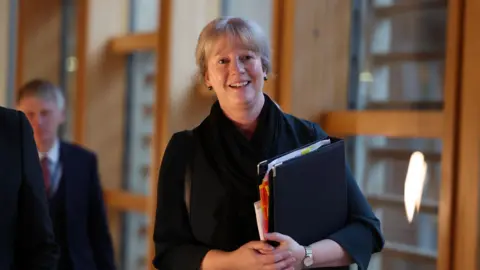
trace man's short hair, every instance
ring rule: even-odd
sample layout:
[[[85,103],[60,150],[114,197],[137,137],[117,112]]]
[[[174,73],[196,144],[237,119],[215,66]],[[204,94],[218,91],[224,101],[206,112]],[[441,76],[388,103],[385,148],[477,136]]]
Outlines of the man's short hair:
[[[59,109],[63,110],[65,106],[65,99],[63,94],[60,88],[56,85],[49,81],[42,79],[33,79],[24,84],[18,91],[16,101],[18,105],[23,98],[30,96],[39,97],[39,98],[51,100],[56,102]]]

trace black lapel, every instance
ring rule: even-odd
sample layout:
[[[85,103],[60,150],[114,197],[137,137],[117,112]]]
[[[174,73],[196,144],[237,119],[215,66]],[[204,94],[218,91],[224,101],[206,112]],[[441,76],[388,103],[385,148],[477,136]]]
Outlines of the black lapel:
[[[60,142],[60,160],[62,168],[61,182],[65,188],[65,201],[67,213],[69,213],[74,199],[72,195],[72,191],[76,190],[75,184],[77,181],[71,177],[75,177],[75,174],[72,174],[74,164],[71,157],[70,149],[69,145],[63,142]]]

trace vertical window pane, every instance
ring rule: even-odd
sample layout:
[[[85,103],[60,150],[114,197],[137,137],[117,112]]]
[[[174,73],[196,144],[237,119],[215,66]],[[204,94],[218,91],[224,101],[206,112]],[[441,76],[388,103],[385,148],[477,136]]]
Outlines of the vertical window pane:
[[[244,0],[240,1],[236,0],[222,0],[222,16],[237,16],[253,20],[260,25],[267,36],[268,39],[270,36],[272,26],[272,0]]]
[[[61,127],[60,132],[62,138],[69,140],[73,140],[73,129],[75,124],[76,98],[76,78],[77,60],[76,56],[77,38],[77,27],[76,23],[77,19],[76,16],[77,10],[76,1],[72,0],[63,0],[62,11],[61,38],[60,68],[59,85],[64,92],[66,103],[66,123]]]
[[[129,55],[127,65],[127,102],[126,106],[127,120],[125,127],[126,140],[125,165],[125,178],[123,182],[124,189],[129,192],[149,195],[149,187],[151,159],[151,148],[154,118],[153,106],[155,98],[155,85],[154,80],[156,65],[156,54],[154,50],[145,52],[137,52]],[[148,239],[147,230],[149,221],[145,213],[126,213],[123,218],[122,257],[122,269],[147,269],[151,263],[147,257],[147,243]],[[160,0],[130,0],[130,32],[156,32],[158,27]]]
[[[159,17],[159,10],[160,0],[130,0],[131,17],[130,18],[130,30],[133,32],[152,32],[157,30],[158,23]]]
[[[144,194],[148,194],[149,187],[149,177],[148,173],[151,161],[151,142],[153,130],[153,122],[154,116],[153,112],[154,92],[154,75],[156,54],[153,52],[139,52],[132,54],[129,58],[129,79],[127,93],[128,108],[127,109],[128,114],[126,127],[127,139],[127,145],[126,160],[127,168],[125,188],[130,192]]]
[[[151,262],[147,257],[147,243],[150,239],[148,236],[148,217],[142,213],[129,212],[124,214],[124,231],[129,232],[124,235],[123,242],[123,264],[121,269],[128,270],[142,270],[147,269]]]
[[[351,85],[351,93],[357,100],[355,109],[443,109],[443,85],[446,36],[447,8],[445,1],[427,0],[422,1],[402,0],[376,0],[374,1],[355,1],[353,18],[352,22],[353,34],[352,48],[353,52],[352,72],[354,76]]]
[[[431,139],[412,139],[402,138],[368,137],[359,136],[347,138],[348,152],[348,161],[362,191],[366,196],[374,211],[381,221],[386,243],[384,251],[380,254],[374,255],[369,269],[408,270],[413,269],[432,270],[436,269],[437,246],[437,223],[441,169],[441,140]],[[405,184],[410,158],[415,151],[420,151],[424,156],[427,167],[425,182],[421,196],[419,212],[415,212],[412,222],[408,221],[404,203]]]
[[[126,139],[125,168],[124,188],[129,192],[148,195],[150,186],[150,178],[149,174],[151,163],[151,147],[154,115],[152,107],[155,99],[154,90],[154,75],[156,56],[155,52],[138,52],[129,56],[128,66],[127,111],[127,122],[125,126]],[[146,248],[147,246],[146,233],[148,222],[145,214],[132,214],[124,215],[123,223],[124,225],[122,246],[123,254],[122,259],[123,269],[145,269],[149,263],[146,257],[147,253]]]

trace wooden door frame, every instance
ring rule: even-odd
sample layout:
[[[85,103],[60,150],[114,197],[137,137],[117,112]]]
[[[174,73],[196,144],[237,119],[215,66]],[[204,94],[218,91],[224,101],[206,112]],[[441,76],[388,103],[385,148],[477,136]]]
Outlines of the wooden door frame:
[[[148,230],[149,239],[147,242],[147,260],[149,263],[147,269],[155,269],[151,263],[155,256],[155,246],[153,240],[156,212],[158,172],[169,138],[169,124],[170,108],[169,104],[170,96],[170,64],[172,46],[171,42],[173,14],[173,0],[161,0],[159,7],[159,15],[157,35],[157,46],[156,50],[157,54],[156,73],[156,82],[154,108],[153,109],[156,116],[154,120],[152,142],[152,158],[150,178],[150,190],[148,208],[149,223]]]
[[[457,270],[464,269],[479,269],[478,255],[480,242],[478,236],[480,211],[479,204],[480,172],[480,122],[478,118],[480,114],[480,107],[478,103],[480,99],[480,77],[478,73],[480,69],[480,32],[477,27],[480,23],[480,2],[476,0],[463,0],[462,5],[462,16],[463,29],[461,37],[462,41],[462,61],[460,65],[460,83],[456,89],[458,97],[456,112],[456,141],[457,147],[455,155],[456,165],[455,173],[456,193],[452,233],[453,241],[453,269]]]
[[[442,179],[439,197],[438,228],[438,252],[437,269],[442,270],[448,270],[452,269],[453,259],[452,255],[456,247],[452,246],[455,206],[455,177],[457,170],[458,126],[458,111],[459,101],[458,88],[460,84],[462,46],[463,12],[463,0],[450,0],[447,6],[447,35],[445,65],[444,94],[443,124],[442,149],[442,156],[441,175]]]

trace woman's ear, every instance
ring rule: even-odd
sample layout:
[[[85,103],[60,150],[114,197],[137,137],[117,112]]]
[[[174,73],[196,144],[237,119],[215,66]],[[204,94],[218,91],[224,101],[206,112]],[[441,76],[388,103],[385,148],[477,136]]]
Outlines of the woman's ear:
[[[213,90],[213,87],[210,81],[210,76],[208,76],[208,72],[205,72],[204,78],[205,84],[205,85],[210,91]]]
[[[208,72],[205,72],[204,77],[204,81],[208,88],[211,85],[209,77]]]
[[[209,89],[207,90],[213,90],[213,87],[211,85],[208,74],[209,73],[205,72],[204,79],[205,86]]]

